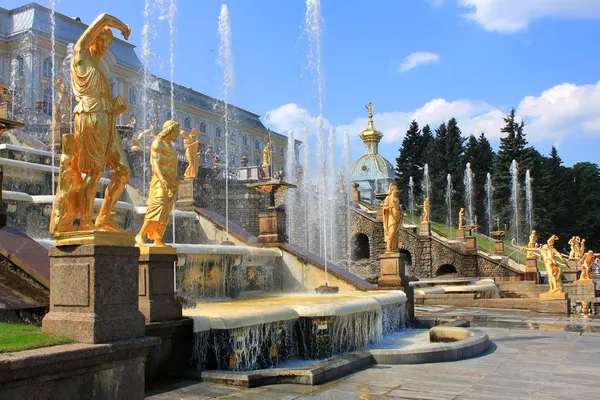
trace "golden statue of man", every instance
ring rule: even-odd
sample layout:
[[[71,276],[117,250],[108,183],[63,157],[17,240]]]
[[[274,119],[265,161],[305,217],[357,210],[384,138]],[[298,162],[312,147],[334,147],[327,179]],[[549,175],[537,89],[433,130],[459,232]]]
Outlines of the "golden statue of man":
[[[530,248],[534,248],[537,242],[538,236],[537,238],[537,234],[535,230],[532,230],[531,234],[530,234],[528,243],[527,247]],[[527,251],[526,257],[531,258],[535,256],[533,252],[529,251]]]
[[[396,184],[391,183],[389,187],[388,193],[382,205],[383,217],[384,237],[386,244],[386,252],[396,252],[398,249],[398,237],[399,229],[403,219],[403,213],[400,206],[400,202],[397,195],[398,190]]]
[[[116,173],[106,189],[104,200],[94,226],[101,231],[119,232],[119,230],[112,211],[131,175],[131,171],[115,126],[115,117],[127,110],[121,97],[111,98],[110,85],[100,60],[109,47],[113,39],[111,28],[119,29],[127,41],[130,34],[130,27],[109,14],[102,14],[85,30],[75,45],[70,69],[73,89],[78,103],[74,110],[74,126],[78,147],[78,172],[85,174],[82,189],[82,201],[80,231],[93,230],[92,219],[96,190],[107,163]]]
[[[549,289],[549,293],[563,292],[561,279],[562,271],[556,262],[556,258],[560,259],[565,265],[566,262],[560,253],[553,247],[548,244],[544,244],[541,248],[533,248],[526,246],[521,247],[521,250],[531,251],[531,252],[540,256],[545,265],[546,272],[548,277]]]
[[[425,223],[429,222],[429,214],[430,208],[429,197],[427,197],[424,202],[423,207],[423,213],[421,219],[421,223]]]
[[[262,167],[267,167],[271,165],[271,143],[269,140],[263,150],[263,160]]]
[[[146,212],[143,225],[136,237],[136,242],[139,247],[146,247],[144,240],[145,236],[154,241],[154,247],[169,247],[163,241],[163,237],[169,222],[169,217],[173,209],[179,184],[178,171],[177,153],[172,144],[177,140],[180,133],[179,125],[176,121],[169,120],[164,123],[163,128],[151,145],[150,162],[153,173],[151,180]]]
[[[464,211],[465,213],[464,208],[460,208],[459,214],[458,217],[458,230],[462,230],[463,229]]]
[[[592,263],[595,257],[600,256],[600,253],[595,253],[591,250],[590,250],[582,257],[581,258],[581,274],[579,280],[580,281],[588,281],[590,280],[590,276],[589,274],[591,269]]]
[[[579,252],[579,244],[578,237],[574,236],[568,241],[568,245],[569,244],[571,249],[569,255],[569,259],[572,260],[578,258]]]
[[[197,139],[198,135],[197,129],[193,128],[188,135],[184,130],[181,131],[181,135],[183,138],[185,149],[185,155],[188,162],[188,166],[184,173],[184,177],[188,179],[193,179],[197,177],[198,168],[199,166],[198,159],[199,143]]]
[[[586,244],[586,240],[582,238],[579,246],[577,258],[581,259],[582,258],[583,258],[585,254]]]

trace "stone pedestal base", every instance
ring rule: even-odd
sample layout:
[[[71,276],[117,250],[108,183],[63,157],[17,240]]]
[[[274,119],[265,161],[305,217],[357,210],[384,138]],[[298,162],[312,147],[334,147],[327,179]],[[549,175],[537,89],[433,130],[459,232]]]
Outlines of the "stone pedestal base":
[[[524,280],[527,281],[532,281],[539,285],[540,281],[540,275],[539,271],[537,267],[537,257],[533,256],[535,257],[528,257],[526,260],[526,268],[524,276]]]
[[[275,208],[259,214],[259,234],[258,239],[259,243],[282,243],[287,242],[285,214],[285,211],[281,209]]]
[[[180,181],[177,197],[176,208],[179,210],[192,211],[194,207],[194,179],[184,179]]]
[[[155,322],[179,319],[182,317],[182,306],[175,300],[174,293],[174,264],[177,260],[177,249],[169,247],[165,248],[157,247],[140,247],[139,266],[139,278],[138,303],[140,312],[144,315],[146,322]]]
[[[138,285],[138,266],[139,250],[135,247],[124,247],[92,245],[54,247],[49,249],[50,263],[50,308],[42,323],[43,333],[61,336],[67,336],[79,342],[98,343],[141,337],[145,335],[144,316],[139,312],[136,289]]]
[[[566,293],[564,292],[546,292],[540,294],[540,301],[559,300],[565,300],[566,298]]]
[[[581,285],[590,284],[594,284],[594,281],[591,279],[580,279],[575,282],[578,284],[583,284]]]
[[[427,223],[420,223],[418,232],[418,236],[431,236],[431,225],[428,221]]]
[[[91,231],[77,231],[54,234],[56,247],[71,246],[89,245],[98,246],[123,247],[135,247],[135,235],[128,232],[103,232],[89,230]]]
[[[408,280],[405,274],[405,254],[396,252],[394,253],[384,253],[379,256],[380,262],[380,276],[377,283],[379,287],[391,287],[408,286]]]
[[[570,270],[577,270],[578,268],[578,260],[572,259],[574,260],[571,259],[567,260],[567,266],[568,266]]]
[[[497,240],[496,242],[495,240],[494,246],[495,254],[497,254],[502,255],[504,252],[504,242],[499,240]]]
[[[464,231],[461,229],[457,229],[456,234],[456,238],[459,239],[463,239],[465,235],[464,236]]]
[[[476,238],[472,236],[469,236],[464,238],[465,244],[465,248],[467,252],[472,253],[476,253],[477,251]]]

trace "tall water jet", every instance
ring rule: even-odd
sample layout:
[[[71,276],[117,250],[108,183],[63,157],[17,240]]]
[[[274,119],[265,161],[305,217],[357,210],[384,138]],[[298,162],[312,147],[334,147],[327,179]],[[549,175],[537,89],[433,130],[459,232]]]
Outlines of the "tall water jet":
[[[511,183],[511,203],[513,223],[513,233],[517,243],[519,243],[519,226],[520,222],[519,207],[519,192],[518,167],[517,161],[513,160],[510,167]]]
[[[326,181],[327,189],[326,215],[327,217],[325,220],[329,219],[329,230],[328,234],[329,242],[329,249],[330,259],[335,263],[337,262],[336,258],[337,252],[336,245],[339,241],[334,239],[334,232],[336,224],[337,215],[336,204],[336,189],[335,158],[335,128],[331,127],[329,131],[328,146],[328,154],[327,177]]]
[[[11,114],[10,118],[14,120],[18,119],[15,115],[15,106],[17,99],[17,72],[19,68],[19,62],[16,58],[11,61],[10,77],[9,86],[11,97]]]
[[[447,208],[447,224],[448,226],[452,226],[452,197],[453,187],[451,178],[451,174],[447,173],[446,186],[446,193],[445,200]]]
[[[51,40],[51,97],[50,101],[51,103],[50,108],[54,104],[55,94],[55,84],[56,80],[55,73],[56,41],[56,27],[55,8],[56,4],[55,0],[50,0],[50,22],[51,34],[50,32]],[[51,162],[53,167],[55,164],[55,155],[56,151],[55,134],[55,129],[60,129],[60,125],[59,127],[52,126],[50,130],[51,144]],[[50,174],[52,178],[51,183],[51,191],[53,197],[55,194],[55,173]],[[60,115],[58,120],[60,122]],[[52,110],[54,113],[56,110]]]
[[[346,219],[346,232],[344,239],[346,243],[346,251],[347,267],[350,272],[351,270],[351,231],[352,221],[351,198],[351,194],[349,186],[350,178],[349,174],[350,162],[350,138],[348,132],[344,130],[343,137],[343,156],[342,160],[343,182],[344,187],[340,188],[345,196],[343,209]]]
[[[409,201],[409,206],[410,214],[414,216],[415,216],[415,209],[414,188],[414,181],[412,176],[410,176],[409,181],[409,189],[408,193]]]
[[[465,214],[466,225],[472,225],[475,223],[474,218],[474,204],[473,199],[474,195],[473,190],[473,174],[471,168],[471,164],[467,163],[463,178],[464,188],[465,188],[464,197],[466,207]]]
[[[298,218],[299,209],[298,204],[298,192],[293,190],[289,190],[285,192],[286,201],[287,219],[287,230],[290,243],[297,243],[301,232]],[[290,183],[297,184],[297,163],[295,155],[295,145],[294,132],[290,129],[288,133],[287,152],[285,162],[285,180]]]
[[[141,50],[142,72],[141,99],[142,104],[141,129],[147,129],[149,126],[149,117],[150,112],[149,105],[149,93],[151,82],[150,64],[152,52],[151,45],[151,25],[150,18],[152,14],[151,0],[145,0],[143,11],[143,26],[141,32]],[[148,170],[146,155],[146,149],[148,145],[146,142],[147,135],[144,135],[142,146],[142,192],[144,200],[146,199],[146,177]],[[153,127],[156,129],[159,127]]]
[[[430,190],[429,171],[428,164],[425,164],[423,170],[423,179],[421,184],[423,196],[423,201],[427,198],[431,197],[430,196]]]
[[[74,50],[74,43],[69,43],[67,46],[67,52],[66,56],[63,61],[62,66],[62,75],[64,84],[66,88],[71,88],[71,80],[70,67],[73,56]],[[73,115],[72,111],[75,105],[74,102],[74,96],[73,91],[69,89],[66,94],[67,98],[66,102],[68,105],[68,109],[65,113],[66,121],[69,127],[69,132],[74,132],[74,126]]]
[[[174,20],[177,9],[176,10],[175,0],[171,0],[170,3],[168,12],[169,36],[169,52],[170,74],[170,105],[171,119],[175,120],[175,110],[174,77],[174,69],[175,65],[174,54],[175,32],[175,27]],[[227,14],[227,9],[226,5],[223,5],[221,11],[223,14],[223,7],[225,7],[225,11]],[[221,29],[221,23],[219,23],[219,32]],[[229,27],[229,23],[227,19],[227,23]],[[227,144],[227,136],[226,138],[226,146]],[[227,135],[227,129],[226,132]]]
[[[533,229],[533,199],[532,180],[529,169],[527,169],[525,177],[525,197],[526,201],[525,206],[525,213],[526,219],[528,226],[528,232],[531,232]]]
[[[218,22],[218,31],[220,38],[220,44],[217,62],[222,69],[222,91],[223,111],[225,143],[225,187],[226,191],[225,195],[226,199],[225,211],[226,225],[226,236],[228,239],[229,227],[229,152],[228,146],[229,138],[229,99],[233,91],[234,85],[234,80],[233,57],[231,47],[231,27],[229,19],[227,4],[222,4]]]
[[[311,167],[310,136],[308,128],[304,126],[302,131],[303,135],[303,172],[301,190],[301,200],[303,205],[304,225],[305,226],[303,242],[306,250],[313,253],[316,251],[315,236],[312,232],[316,216],[314,212],[310,212],[309,208],[312,204],[313,188],[311,180]]]
[[[491,236],[493,220],[493,210],[492,206],[493,192],[493,187],[492,183],[491,174],[487,172],[486,179],[486,184],[485,188],[486,198],[486,209],[488,228],[488,235]]]

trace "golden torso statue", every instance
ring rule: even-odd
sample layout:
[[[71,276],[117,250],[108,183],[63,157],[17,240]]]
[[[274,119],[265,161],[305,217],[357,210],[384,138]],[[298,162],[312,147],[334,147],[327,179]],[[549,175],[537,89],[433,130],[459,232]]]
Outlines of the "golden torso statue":
[[[535,246],[537,242],[537,234],[535,230],[532,230],[532,231],[529,237],[529,241],[527,247],[530,248],[535,248]],[[528,250],[526,256],[526,257],[531,258],[535,257],[535,255],[532,251]]]
[[[136,237],[136,242],[141,248],[146,246],[144,240],[145,236],[154,241],[154,247],[167,247],[162,239],[169,222],[169,218],[174,205],[179,184],[177,158],[177,153],[172,143],[176,141],[180,133],[178,122],[170,120],[164,123],[163,128],[151,145],[150,161],[153,173],[151,180],[146,212],[143,225]]]
[[[271,144],[269,140],[263,150],[263,161],[262,165],[263,167],[267,167],[271,165]]]
[[[188,162],[188,165],[184,173],[184,177],[188,179],[192,179],[197,177],[198,168],[199,166],[198,159],[199,143],[197,139],[198,133],[195,128],[190,131],[189,136],[182,129],[181,134],[184,141],[185,151],[185,155]]]
[[[386,244],[386,252],[394,252],[398,250],[398,237],[399,229],[403,219],[403,213],[401,209],[400,202],[397,196],[397,186],[394,184],[390,184],[387,196],[382,204],[383,218],[384,236]]]

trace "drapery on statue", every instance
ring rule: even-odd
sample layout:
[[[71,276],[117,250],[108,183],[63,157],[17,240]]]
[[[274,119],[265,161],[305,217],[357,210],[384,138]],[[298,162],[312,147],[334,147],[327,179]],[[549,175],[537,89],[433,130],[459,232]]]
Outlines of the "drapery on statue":
[[[188,179],[193,179],[197,177],[198,167],[198,161],[199,143],[197,139],[198,135],[197,129],[193,128],[188,135],[184,130],[181,131],[181,135],[183,138],[185,149],[185,155],[188,162],[188,166],[184,173],[184,177]]]
[[[459,214],[458,217],[458,230],[462,230],[463,228],[464,212],[464,208],[460,208]]]
[[[595,253],[591,250],[590,250],[582,257],[581,258],[581,274],[579,280],[582,281],[588,281],[591,279],[589,275],[594,258],[600,256],[600,253]]]
[[[579,236],[574,236],[569,240],[568,244],[570,245],[571,249],[569,255],[569,259],[572,260],[580,258],[580,246],[581,240]]]
[[[49,230],[52,234],[64,232],[69,232],[73,230],[73,223],[80,211],[81,201],[81,188],[83,180],[78,170],[77,149],[76,136],[72,134],[64,134],[62,141],[62,153],[60,159],[60,164],[58,182],[56,190],[56,198],[53,204],[50,222]]]
[[[532,230],[532,231],[529,237],[529,241],[527,247],[530,248],[534,248],[536,244],[538,239],[537,234],[535,230]],[[527,251],[526,257],[529,258],[531,258],[535,256],[533,252],[529,251]]]
[[[396,252],[398,249],[398,237],[399,229],[402,223],[403,215],[397,193],[398,192],[397,185],[393,183],[390,183],[388,193],[382,205],[383,215],[384,236],[386,244],[386,253]]]
[[[271,165],[271,143],[269,140],[263,150],[263,160],[262,167],[267,167]]]
[[[125,112],[127,108],[121,97],[111,98],[110,86],[101,66],[101,58],[106,52],[113,39],[111,28],[119,29],[126,41],[130,34],[130,27],[109,14],[102,14],[91,23],[81,36],[75,45],[70,68],[72,85],[78,103],[74,110],[74,125],[78,156],[78,172],[86,175],[82,185],[82,199],[80,231],[95,230],[114,232],[120,231],[114,218],[113,208],[120,197],[131,174],[130,168],[115,126],[115,117]],[[116,172],[105,190],[105,196],[94,227],[92,217],[97,186],[107,163]]]
[[[425,223],[429,222],[429,214],[430,208],[429,201],[429,197],[427,197],[424,202],[423,205],[423,213],[421,219],[421,223]]]
[[[163,128],[151,145],[150,162],[153,173],[151,180],[146,212],[143,225],[136,237],[136,242],[139,247],[146,247],[144,240],[145,236],[154,241],[154,247],[170,247],[165,244],[162,239],[169,222],[169,217],[172,211],[176,198],[179,182],[177,174],[178,170],[177,153],[172,143],[176,141],[180,133],[179,124],[171,119],[164,123]]]
[[[563,291],[561,282],[562,270],[557,264],[555,258],[560,259],[565,265],[567,263],[559,252],[550,244],[546,244],[539,248],[532,248],[527,246],[523,246],[519,249],[522,251],[525,250],[529,252],[530,251],[534,254],[539,255],[544,263],[548,278],[549,288],[549,293],[561,292]],[[556,237],[558,239],[554,234],[552,237]]]

